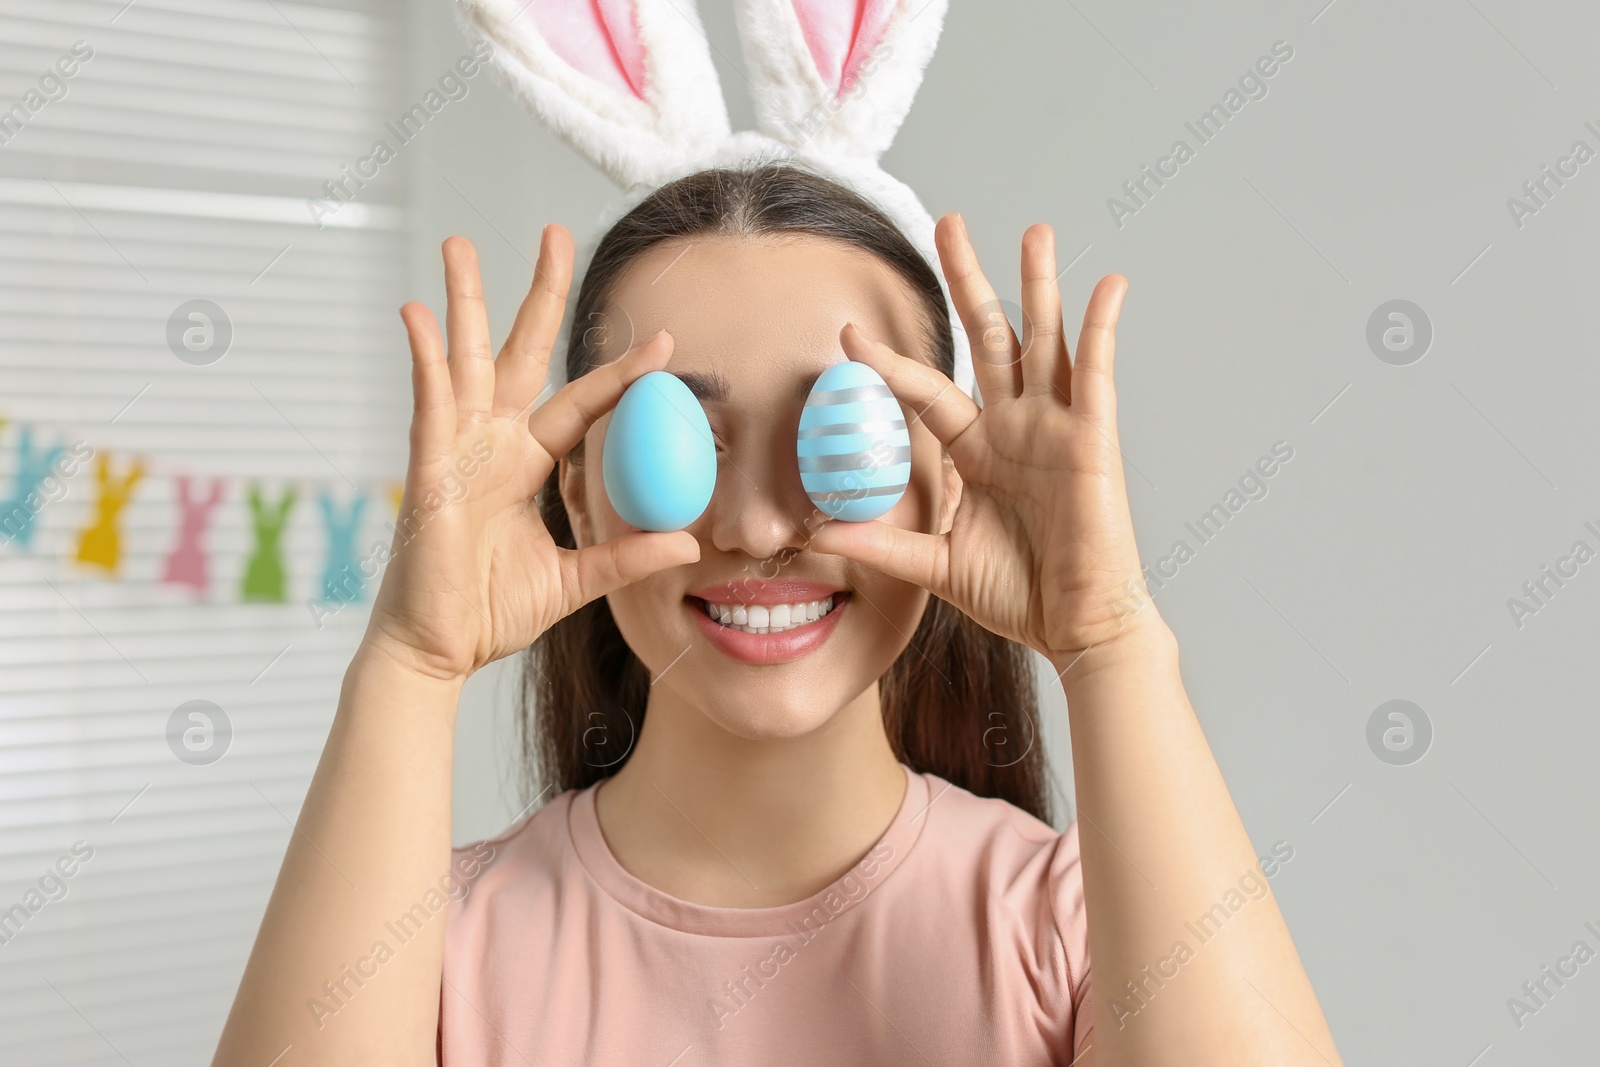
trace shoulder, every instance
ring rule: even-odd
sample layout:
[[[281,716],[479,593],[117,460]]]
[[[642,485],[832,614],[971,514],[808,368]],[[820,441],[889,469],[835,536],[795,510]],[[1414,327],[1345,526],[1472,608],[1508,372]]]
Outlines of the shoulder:
[[[980,797],[933,774],[922,774],[929,787],[925,827],[917,848],[926,867],[921,875],[970,894],[992,936],[1004,936],[1013,944],[1031,944],[1042,967],[1059,966],[1075,1003],[1088,970],[1087,930],[1077,821],[1060,831],[1003,799]]]
[[[571,789],[556,796],[538,808],[519,817],[497,835],[451,848],[451,869],[462,884],[452,896],[452,910],[458,920],[484,910],[510,891],[520,897],[543,882],[546,886],[561,880],[569,848],[568,822],[570,807],[580,791]]]
[[[975,863],[990,877],[1015,881],[1054,874],[1057,878],[1077,869],[1078,858],[1077,826],[1075,822],[1061,832],[1029,813],[1002,799],[979,796],[932,773],[923,772],[921,776],[927,784],[925,844],[946,863]]]

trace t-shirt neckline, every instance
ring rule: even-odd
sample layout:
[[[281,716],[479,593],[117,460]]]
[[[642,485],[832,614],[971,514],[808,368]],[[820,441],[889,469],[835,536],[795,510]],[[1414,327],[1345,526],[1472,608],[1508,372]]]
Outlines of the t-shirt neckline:
[[[612,853],[599,825],[595,803],[599,782],[575,793],[568,811],[569,840],[582,867],[609,897],[644,919],[683,932],[714,936],[770,936],[784,933],[820,907],[832,913],[842,905],[848,907],[870,897],[909,854],[921,834],[929,804],[928,779],[901,762],[907,785],[897,814],[864,857],[832,883],[802,901],[772,907],[742,908],[712,906],[681,900],[650,885],[623,868]]]

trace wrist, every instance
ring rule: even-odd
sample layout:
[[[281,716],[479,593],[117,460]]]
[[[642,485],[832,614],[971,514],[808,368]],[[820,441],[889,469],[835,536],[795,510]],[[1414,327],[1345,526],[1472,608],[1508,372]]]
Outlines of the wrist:
[[[1177,669],[1178,647],[1175,635],[1159,615],[1147,608],[1138,622],[1130,624],[1106,640],[1082,650],[1047,654],[1061,683],[1070,696],[1071,691],[1108,672]]]
[[[449,699],[452,711],[469,674],[464,673],[444,672],[429,667],[420,656],[409,650],[397,647],[386,639],[369,631],[358,647],[345,676],[346,684],[370,680],[404,686],[405,690],[420,695],[432,695]]]

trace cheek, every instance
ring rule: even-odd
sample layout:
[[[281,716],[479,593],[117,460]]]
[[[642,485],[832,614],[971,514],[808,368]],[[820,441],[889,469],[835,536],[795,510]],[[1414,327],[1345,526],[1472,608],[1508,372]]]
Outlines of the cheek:
[[[591,427],[585,438],[584,447],[586,474],[584,485],[585,511],[591,538],[595,544],[616,538],[631,529],[613,508],[604,486],[603,465],[603,444],[605,429],[610,417],[608,412]]]
[[[607,602],[618,628],[626,642],[653,677],[678,655],[688,640],[687,627],[689,623],[680,598],[673,590],[684,584],[674,571],[668,571],[630,584],[607,595]]]
[[[849,582],[871,603],[859,605],[853,621],[860,639],[859,650],[867,659],[889,661],[919,625],[930,595],[921,586],[889,577],[873,569],[852,563],[849,567]],[[942,447],[932,433],[908,416],[912,440],[912,475],[903,497],[878,520],[905,529],[929,533],[936,532],[944,484]]]
[[[854,625],[874,634],[860,646],[867,658],[882,658],[887,647],[902,645],[920,622],[929,594],[917,584],[889,577],[876,570],[852,563],[849,567],[849,582],[871,603],[859,605],[854,615]],[[878,520],[900,528],[928,533],[936,532],[943,489],[943,467],[942,448],[936,438],[922,426],[912,424],[912,472],[908,487],[899,501]]]
[[[911,427],[912,471],[907,489],[899,501],[880,520],[907,529],[929,532],[935,531],[943,486],[943,460],[942,447],[932,433],[919,423],[914,423],[909,413],[906,420]]]

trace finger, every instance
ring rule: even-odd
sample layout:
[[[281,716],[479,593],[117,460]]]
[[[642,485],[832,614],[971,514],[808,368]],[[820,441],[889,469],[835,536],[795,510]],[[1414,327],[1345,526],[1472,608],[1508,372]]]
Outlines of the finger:
[[[594,599],[661,570],[699,561],[700,548],[698,538],[684,530],[667,532],[633,531],[583,549],[560,549],[565,608],[568,614]]]
[[[406,328],[412,356],[412,376],[414,408],[410,434],[410,448],[414,465],[448,453],[454,444],[456,429],[455,401],[442,339],[435,317],[425,305],[410,301],[399,310]]]
[[[544,229],[530,290],[520,307],[506,341],[496,361],[493,412],[496,417],[525,416],[531,410],[546,380],[549,360],[565,310],[572,275],[573,247],[571,237],[563,227],[552,223]]]
[[[1018,396],[1023,385],[1020,365],[1020,346],[996,294],[981,270],[963,222],[958,214],[943,217],[936,227],[936,245],[953,303],[969,339],[975,379],[985,402]]]
[[[853,523],[830,519],[816,530],[809,544],[810,549],[855,561],[893,578],[916,584],[947,600],[949,538],[944,534],[931,534],[905,529],[880,520]]]
[[[1048,224],[1035,224],[1023,234],[1021,263],[1023,330],[1021,341],[1021,367],[1025,393],[1044,393],[1060,387],[1063,402],[1070,403],[1070,362],[1065,344],[1058,279],[1054,230]]]
[[[472,244],[464,238],[452,236],[443,243],[446,278],[448,356],[458,418],[475,419],[487,417],[494,386],[494,365],[477,256]]]
[[[1075,405],[1087,415],[1114,418],[1116,408],[1113,377],[1115,333],[1123,299],[1129,283],[1125,277],[1114,274],[1102,278],[1093,291],[1085,312],[1076,358],[1071,363],[1071,394]]]
[[[980,410],[974,401],[938,370],[916,359],[900,355],[887,345],[872,338],[852,322],[841,330],[841,344],[850,359],[866,364],[879,374],[897,398],[912,411],[908,426],[920,420],[948,450],[962,433],[978,416]]]
[[[602,365],[564,386],[533,412],[529,420],[529,432],[547,455],[532,473],[537,484],[542,482],[555,462],[573,448],[598,418],[615,405],[628,386],[645,373],[662,368],[670,358],[673,346],[671,335],[662,329],[652,337],[612,362]]]

